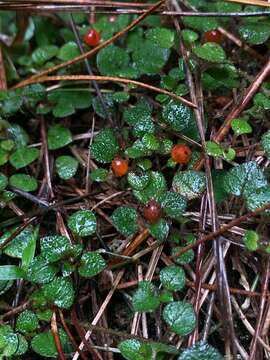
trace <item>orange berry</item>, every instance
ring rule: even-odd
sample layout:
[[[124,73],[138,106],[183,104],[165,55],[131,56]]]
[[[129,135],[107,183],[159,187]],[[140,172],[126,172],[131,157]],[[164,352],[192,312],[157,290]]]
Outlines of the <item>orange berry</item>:
[[[115,176],[120,177],[125,176],[128,171],[128,160],[117,157],[112,162],[112,169],[115,175]]]
[[[186,165],[191,159],[192,153],[190,149],[187,145],[183,144],[178,144],[174,146],[171,151],[171,156],[174,161],[180,164]]]
[[[224,39],[223,34],[222,34],[217,30],[212,30],[204,33],[203,37],[206,42],[213,42],[219,44],[221,44],[222,43]]]
[[[151,223],[153,223],[157,221],[161,216],[162,211],[161,209],[161,205],[155,200],[150,200],[143,210],[143,214],[146,220],[147,220]]]

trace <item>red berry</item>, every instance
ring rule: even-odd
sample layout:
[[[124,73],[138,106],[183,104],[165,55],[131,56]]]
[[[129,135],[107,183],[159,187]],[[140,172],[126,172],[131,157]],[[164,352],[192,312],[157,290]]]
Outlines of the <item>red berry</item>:
[[[187,145],[183,144],[178,144],[174,146],[171,151],[171,156],[174,161],[180,164],[186,165],[191,159],[192,153],[190,149]]]
[[[156,222],[161,216],[161,205],[155,200],[150,200],[146,206],[144,207],[143,212],[145,219],[152,223]]]
[[[89,46],[94,47],[100,42],[100,36],[99,31],[98,33],[95,29],[91,29],[85,34],[84,38],[84,42]]]
[[[125,175],[128,171],[128,160],[124,159],[117,157],[119,158],[115,158],[112,162],[112,169],[114,173],[117,177],[121,177]]]
[[[205,41],[208,42],[213,42],[219,44],[221,44],[223,42],[224,38],[222,34],[217,30],[213,30],[205,32],[203,36]]]

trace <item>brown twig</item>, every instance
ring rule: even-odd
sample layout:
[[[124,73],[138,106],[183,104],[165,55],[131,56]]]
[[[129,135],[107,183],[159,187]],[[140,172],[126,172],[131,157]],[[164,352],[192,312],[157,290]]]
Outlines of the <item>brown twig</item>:
[[[262,287],[261,297],[259,309],[259,312],[257,316],[256,323],[255,331],[252,340],[249,360],[255,360],[256,358],[256,354],[258,337],[260,334],[261,325],[266,299],[266,295],[268,291],[270,272],[270,257],[268,256],[267,256],[265,269],[263,278]]]
[[[4,62],[3,54],[1,44],[0,47],[0,90],[6,90],[7,88],[6,75],[5,71]]]
[[[56,313],[54,311],[51,320],[51,329],[53,336],[55,344],[58,354],[60,360],[66,360],[62,347],[60,338],[57,325],[56,317]]]
[[[223,234],[230,229],[235,226],[237,226],[243,222],[251,218],[255,217],[259,215],[270,208],[270,203],[269,203],[264,206],[246,214],[235,219],[223,226],[218,230],[207,235],[203,237],[194,244],[190,244],[182,248],[179,252],[175,254],[170,256],[171,260],[185,253],[189,250],[196,248],[199,245],[206,242],[210,241]]]
[[[119,83],[130,84],[147,89],[148,90],[163,94],[168,96],[185,104],[190,107],[195,108],[196,106],[191,102],[186,99],[166,90],[138,81],[125,78],[115,77],[104,76],[84,75],[67,75],[63,76],[51,76],[41,77],[37,79],[33,79],[31,78],[22,83],[20,83],[15,87],[18,88],[23,87],[30,84],[37,83],[55,81],[65,81],[69,80],[73,81],[90,80],[94,80],[98,82],[104,82],[109,81]]]

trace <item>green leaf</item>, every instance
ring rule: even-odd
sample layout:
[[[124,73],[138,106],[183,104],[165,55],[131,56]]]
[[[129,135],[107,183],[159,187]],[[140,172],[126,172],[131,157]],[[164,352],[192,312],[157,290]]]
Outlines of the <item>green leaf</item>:
[[[170,50],[161,47],[155,43],[149,40],[139,42],[132,55],[132,58],[135,64],[134,64],[136,68],[140,74],[154,75],[160,72],[168,60],[170,54]]]
[[[9,156],[8,152],[7,152],[4,150],[0,148],[0,165],[5,165],[3,164],[7,163]]]
[[[171,150],[173,146],[173,142],[169,139],[164,139],[160,141],[158,152],[162,154],[163,155],[167,155],[171,153]]]
[[[154,151],[158,150],[159,146],[159,142],[156,137],[152,134],[151,133],[147,133],[145,134],[144,134],[141,140],[143,148],[145,148],[147,150]]]
[[[71,156],[58,156],[55,163],[57,174],[58,172],[59,177],[65,180],[67,180],[71,178],[76,174],[78,167],[79,163],[77,159]]]
[[[268,159],[270,159],[270,130],[268,130],[268,131],[264,133],[261,139],[261,143],[264,150]]]
[[[95,233],[96,231],[96,218],[94,214],[89,210],[79,210],[71,215],[68,220],[68,225],[70,229],[71,229],[73,233],[81,237],[84,237],[89,236]]]
[[[62,46],[59,50],[57,57],[61,60],[63,61],[67,61],[72,59],[77,56],[80,55],[80,52],[78,47],[76,43],[72,41],[70,41]]]
[[[157,45],[162,48],[171,48],[174,44],[174,32],[169,29],[165,28],[162,28],[156,27],[146,31],[146,35],[145,33],[146,38]]]
[[[39,255],[32,260],[27,270],[27,279],[32,282],[34,283],[43,284],[52,281],[55,277],[56,273],[58,272],[58,268],[52,264],[48,264],[48,262],[40,255]]]
[[[41,66],[46,62],[56,56],[58,52],[58,47],[53,45],[47,45],[40,47],[36,48],[32,54],[32,60],[36,65]]]
[[[129,64],[130,60],[128,53],[123,49],[114,45],[110,45],[105,48],[99,51],[97,58],[97,66],[99,71],[101,75],[112,76],[124,77],[135,78],[137,77],[137,72],[135,69],[131,68]]]
[[[125,236],[130,236],[134,234],[138,229],[137,218],[137,214],[136,210],[130,207],[122,206],[121,206],[114,210],[114,211],[111,217],[113,223],[116,228],[119,232]]]
[[[227,172],[224,170],[214,170],[212,174],[212,178],[214,190],[215,200],[217,204],[219,204],[223,202],[225,200],[228,195],[225,189],[224,184],[224,180]]]
[[[152,199],[159,201],[162,195],[167,189],[166,181],[164,175],[158,172],[151,171],[149,174],[150,178],[149,182],[146,187],[142,190],[134,190],[133,193],[136,199],[141,202],[141,203],[146,204]]]
[[[258,106],[260,106],[265,110],[269,110],[270,108],[270,99],[264,94],[262,93],[258,93],[254,96],[253,100],[254,104]]]
[[[0,268],[0,280],[10,280],[23,279],[25,275],[25,274],[22,268],[19,267],[14,265],[1,265]]]
[[[114,132],[112,129],[104,129],[97,134],[90,148],[91,155],[98,161],[102,163],[110,163],[118,153],[119,149],[118,141]],[[103,150],[106,149],[106,151]]]
[[[0,173],[0,191],[3,191],[6,187],[8,183],[8,178],[2,173]]]
[[[238,136],[244,134],[252,133],[252,128],[248,122],[246,120],[242,119],[233,119],[231,123],[231,126],[236,136]]]
[[[179,256],[175,257],[175,262],[180,265],[182,265],[190,263],[194,258],[194,252],[192,249],[187,251],[186,252]],[[172,249],[172,254],[173,256],[180,252],[181,251],[183,247],[181,246],[177,246]]]
[[[179,357],[178,360],[224,360],[223,356],[214,348],[208,344],[203,342],[199,342],[194,345],[184,350]]]
[[[231,194],[238,196],[242,195],[246,196],[258,189],[267,185],[267,181],[263,172],[259,167],[255,161],[250,161],[237,166],[228,171],[224,179],[224,186],[226,191]]]
[[[84,253],[81,259],[79,268],[78,269],[80,275],[88,278],[92,277],[96,275],[106,268],[106,263],[102,256],[97,252],[87,252],[85,253]]]
[[[50,127],[49,126],[48,135],[48,146],[49,150],[55,150],[63,147],[71,143],[72,141],[72,135],[69,129],[65,128],[62,124],[57,124]]]
[[[193,49],[193,51],[197,57],[204,60],[209,62],[220,63],[224,62],[226,59],[226,55],[222,47],[218,44],[210,42],[205,43],[205,44],[198,46]]]
[[[38,236],[39,228],[38,228],[34,230],[26,246],[23,250],[22,255],[22,266],[24,270],[27,270],[30,264],[34,257],[36,248],[36,243]]]
[[[43,357],[54,358],[58,357],[58,352],[56,349],[54,338],[51,331],[49,330],[50,331],[40,333],[33,338],[31,342],[31,346],[34,352],[35,352]],[[63,347],[67,342],[69,341],[68,340],[67,336],[63,330],[59,329],[60,340]]]
[[[54,106],[52,111],[54,116],[57,118],[64,118],[71,115],[75,113],[75,109],[72,103],[66,100],[67,99],[62,99],[64,100],[61,100]]]
[[[244,243],[246,248],[250,251],[256,251],[258,247],[259,236],[256,231],[250,230],[246,230],[243,239]]]
[[[38,319],[36,315],[33,311],[29,310],[26,310],[19,314],[19,315],[16,322],[16,331],[22,332],[23,333],[27,333],[32,332],[38,328],[39,324]]]
[[[108,170],[103,168],[97,168],[90,173],[90,177],[92,181],[101,182],[103,182],[107,180],[108,174]]]
[[[185,277],[185,273],[183,269],[177,266],[173,265],[163,268],[160,272],[160,281],[163,286],[168,290],[173,291],[177,291],[182,290],[185,285],[185,281],[186,281]]]
[[[12,287],[13,283],[13,281],[11,280],[0,280],[0,295],[4,294],[7,291]]]
[[[99,116],[104,119],[107,119],[107,112],[113,119],[115,116],[115,108],[113,100],[112,94],[105,94],[104,93],[103,98],[106,108],[106,112],[104,111],[104,107],[99,97],[97,96],[92,99],[92,105],[95,113]]]
[[[206,150],[208,155],[216,157],[223,157],[224,150],[223,149],[220,144],[216,143],[212,141],[207,141],[206,144]]]
[[[152,108],[148,102],[143,98],[139,101],[138,101],[136,105],[125,110],[123,114],[124,119],[128,125],[133,126],[139,121],[146,121],[150,120],[151,122],[151,116]]]
[[[206,183],[205,174],[202,172],[190,170],[186,170],[188,171],[181,171],[175,174],[172,185],[173,189],[184,197],[188,199],[188,200],[193,199],[200,197],[205,190],[206,188]]]
[[[20,169],[30,164],[34,161],[39,157],[39,150],[35,148],[24,147],[20,147],[10,156],[9,160],[12,166],[16,168],[16,169]]]
[[[57,262],[58,261],[64,258],[80,254],[82,250],[81,246],[79,244],[77,245],[72,245],[68,239],[67,237],[58,235],[51,235],[53,236],[49,236],[43,237],[40,241],[40,246],[42,255],[45,260],[49,263]]]
[[[191,108],[184,105],[171,100],[164,108],[163,106],[162,116],[167,125],[168,125],[174,130],[178,132],[181,132],[186,131],[193,127],[195,123],[195,119],[193,111]]]
[[[162,241],[166,240],[167,237],[170,229],[170,227],[168,223],[165,219],[161,218],[156,222],[152,224],[149,224],[148,228],[151,235],[155,238],[160,241]]]
[[[270,31],[269,24],[261,21],[257,23],[248,23],[244,24],[239,27],[239,33],[242,39],[249,44],[254,45],[259,45],[265,43],[268,39],[270,35]]]
[[[128,92],[120,91],[116,92],[114,92],[112,98],[113,96],[113,101],[115,101],[117,103],[121,103],[125,102],[129,100],[130,96]]]
[[[185,29],[181,31],[182,39],[183,37],[184,42],[190,44],[196,41],[199,37],[198,33],[197,33],[193,31],[188,29]]]
[[[44,295],[48,301],[61,308],[65,308],[66,309],[70,308],[74,301],[75,292],[74,291],[73,287],[72,282],[69,278],[57,277],[52,281],[44,285],[43,286]]]
[[[196,319],[194,311],[192,305],[188,303],[180,301],[176,301],[178,302],[173,302],[166,305],[163,311],[163,318],[172,331],[181,336],[187,335],[192,332],[194,328],[196,323]]]
[[[174,354],[172,355],[178,354],[178,350],[173,346],[168,345],[158,342],[145,342],[134,339],[129,339],[121,342],[118,347],[121,352],[121,354],[125,359],[130,360],[154,360],[152,359],[160,360],[164,358],[162,354]]]
[[[139,312],[151,312],[158,308],[160,301],[158,295],[157,290],[153,284],[149,281],[142,281],[138,283],[138,288],[134,294],[132,298],[132,302],[134,310],[134,311]]]
[[[168,191],[163,194],[161,198],[161,205],[165,212],[169,217],[175,218],[179,218],[183,213],[186,209],[187,204],[185,198],[183,197],[179,194],[175,192],[172,192]]]
[[[0,341],[1,355],[5,357],[10,357],[15,354],[18,348],[19,344],[19,339],[18,334],[15,334],[12,329],[9,325],[2,325],[0,328]]]
[[[32,227],[28,227],[21,232],[10,242],[9,242],[7,246],[5,246],[3,252],[7,255],[11,257],[20,258],[22,258],[24,250],[27,247],[31,240],[33,235],[34,235]],[[0,239],[0,243],[2,243],[11,236],[16,231],[16,227],[10,231],[6,231],[2,237]]]
[[[246,194],[246,198],[247,208],[251,211],[253,211],[270,203],[270,187],[268,186],[266,187],[262,187],[255,189],[252,192],[252,189],[247,189],[250,191]]]
[[[7,129],[7,135],[10,140],[13,140],[17,148],[18,147],[23,147],[27,145],[29,141],[29,136],[26,132],[20,125],[16,124],[10,124]]]
[[[28,349],[28,343],[24,336],[20,334],[16,334],[18,339],[18,343],[16,351],[14,355],[17,356],[24,354]]]
[[[149,173],[145,172],[139,172],[137,173],[133,172],[129,172],[128,175],[127,179],[129,184],[133,189],[138,190],[142,190],[148,185],[150,180],[150,176]]]
[[[152,358],[152,351],[151,346],[147,343],[134,339],[123,340],[118,346],[120,351],[123,357],[128,360],[151,360]]]
[[[37,180],[33,177],[29,175],[23,174],[13,174],[9,179],[9,184],[10,186],[26,192],[31,192],[36,190],[38,186]]]
[[[216,17],[195,17],[189,16],[187,17],[183,17],[183,22],[185,26],[199,31],[204,32],[217,29],[219,25],[218,20]]]

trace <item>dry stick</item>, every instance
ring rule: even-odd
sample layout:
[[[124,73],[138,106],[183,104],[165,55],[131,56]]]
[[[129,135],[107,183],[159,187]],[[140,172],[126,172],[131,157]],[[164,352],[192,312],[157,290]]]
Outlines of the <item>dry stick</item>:
[[[197,86],[196,86],[191,73],[189,61],[189,57],[181,37],[181,30],[178,22],[174,18],[174,23],[180,39],[180,50],[184,61],[187,81],[192,101],[196,106],[194,112],[202,146],[206,172],[206,184],[210,215],[212,219],[212,227],[213,231],[217,231],[219,227],[216,205],[215,201],[211,170],[210,160],[206,150],[206,145],[204,125],[203,95],[201,85],[201,80],[199,72],[196,81]],[[216,259],[216,270],[217,276],[218,294],[221,305],[224,309],[225,313],[224,322],[225,333],[231,341],[231,346],[235,357],[237,352],[235,345],[235,337],[230,299],[229,287],[227,277],[226,269],[224,261],[222,243],[220,238],[216,237],[214,244],[214,248]],[[179,5],[175,0],[171,0],[176,10],[179,10]]]
[[[53,336],[57,352],[60,360],[66,360],[62,347],[60,338],[57,325],[56,318],[56,314],[54,311],[51,320],[51,329]]]
[[[143,14],[133,21],[126,27],[117,33],[109,39],[101,43],[93,49],[68,61],[62,63],[39,73],[21,82],[12,88],[21,87],[27,85],[28,81],[40,78],[45,76],[51,73],[73,64],[77,62],[85,59],[97,53],[98,51],[112,43],[132,29],[148,16],[150,14],[161,6],[166,0],[162,0],[151,7]]]
[[[76,75],[67,75],[61,76],[47,76],[41,77],[37,79],[33,79],[31,78],[23,83],[17,84],[16,88],[24,87],[24,86],[36,83],[55,81],[65,81],[69,80],[74,81],[88,80],[102,81],[102,82],[107,81],[122,83],[127,84],[132,84],[142,88],[169,96],[181,102],[190,107],[195,108],[196,106],[191,102],[182,97],[163,89],[141,82],[133,80],[127,78],[113,77],[106,76]]]
[[[91,325],[96,325],[99,321],[102,315],[111,299],[116,289],[124,274],[125,270],[124,269],[120,271],[119,271],[112,285],[112,287],[108,294],[107,295],[99,310],[92,322]],[[90,328],[91,329],[87,331],[85,335],[85,341],[88,341],[92,333],[92,329]],[[79,352],[77,350],[72,359],[73,360],[77,360],[79,356]],[[82,342],[79,347],[80,350],[83,350],[84,346],[84,343]]]
[[[194,304],[194,310],[196,315],[197,323],[196,321],[196,326],[192,334],[190,335],[189,342],[191,346],[195,344],[198,339],[199,333],[199,328],[198,330],[199,322],[199,314],[200,306],[199,308],[200,301],[199,301],[201,293],[202,281],[201,271],[203,263],[204,249],[204,245],[202,244],[198,246],[198,247],[196,263],[196,274]],[[200,219],[199,226],[199,236],[201,237],[202,236],[202,232],[205,231],[207,218],[207,214],[208,208],[207,199],[206,195],[204,195],[201,201]]]
[[[0,47],[0,90],[6,90],[7,88],[6,75],[5,71],[4,62],[2,51],[1,44]]]
[[[252,99],[270,72],[270,57],[267,62],[260,72],[256,76],[251,84],[248,88],[243,98],[240,103],[235,106],[228,115],[220,128],[213,138],[213,141],[220,142],[224,139],[230,130],[232,120],[240,116],[240,115]],[[200,159],[195,165],[195,170],[200,170],[204,164],[204,160]]]
[[[259,309],[259,313],[256,320],[256,326],[251,345],[250,356],[249,360],[255,360],[256,358],[257,342],[259,334],[261,328],[261,324],[263,315],[263,313],[265,306],[266,298],[266,294],[268,289],[268,285],[270,276],[270,257],[268,256],[267,256],[265,269],[262,286],[262,291],[260,304]]]
[[[249,5],[259,6],[270,7],[270,3],[266,0],[226,0],[229,2],[234,2],[244,4],[251,4]]]
[[[243,312],[241,308],[238,304],[234,296],[231,296],[232,304],[234,308],[238,314],[243,324],[251,335],[254,336],[255,331],[252,326],[247,319]],[[270,348],[259,335],[257,339],[262,346],[263,346],[266,351],[270,352]]]
[[[61,310],[59,308],[58,310],[61,322],[62,325],[71,342],[75,349],[76,349],[78,345],[77,344],[72,334],[69,329],[69,328],[66,323],[64,316]],[[82,359],[84,360],[88,360],[84,353],[79,350],[78,350]]]
[[[242,222],[259,215],[266,210],[270,209],[270,202],[262,207],[258,208],[255,210],[239,217],[233,220],[216,231],[213,232],[203,237],[194,244],[191,244],[184,247],[177,253],[168,257],[171,259],[173,259],[185,253],[189,250],[196,248],[199,245],[206,242],[214,239],[219,236],[223,234],[230,229],[235,226],[237,226]]]

